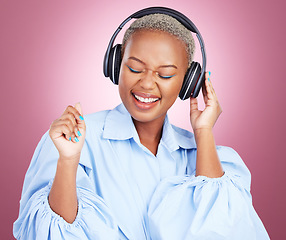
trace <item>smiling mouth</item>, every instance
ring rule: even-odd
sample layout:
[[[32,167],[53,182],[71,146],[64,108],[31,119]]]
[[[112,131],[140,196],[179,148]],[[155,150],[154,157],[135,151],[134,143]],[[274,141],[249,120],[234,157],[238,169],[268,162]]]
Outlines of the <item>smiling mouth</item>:
[[[133,93],[132,92],[133,97],[138,101],[142,103],[149,104],[156,102],[161,99],[159,98],[145,98],[137,95]]]

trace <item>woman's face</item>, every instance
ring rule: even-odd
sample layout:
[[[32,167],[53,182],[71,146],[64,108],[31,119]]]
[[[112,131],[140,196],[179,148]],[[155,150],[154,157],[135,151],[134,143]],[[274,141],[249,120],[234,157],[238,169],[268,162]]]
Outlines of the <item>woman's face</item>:
[[[141,30],[134,33],[126,43],[125,49],[120,70],[119,81],[119,91],[122,101],[126,108],[134,119],[141,122],[149,122],[160,118],[164,119],[168,110],[174,103],[180,91],[183,82],[184,76],[188,66],[188,59],[186,49],[184,43],[180,40],[168,33],[159,31]]]

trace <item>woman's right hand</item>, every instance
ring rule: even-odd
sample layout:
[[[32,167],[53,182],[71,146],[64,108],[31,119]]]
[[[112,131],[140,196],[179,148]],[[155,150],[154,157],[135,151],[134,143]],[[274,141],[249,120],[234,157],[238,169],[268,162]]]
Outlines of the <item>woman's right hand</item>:
[[[82,117],[82,112],[80,103],[76,103],[74,107],[70,105],[66,108],[61,117],[57,119],[52,123],[50,127],[49,134],[51,138],[59,153],[60,159],[71,160],[79,160],[81,152],[84,142],[86,134],[86,127],[85,122]]]

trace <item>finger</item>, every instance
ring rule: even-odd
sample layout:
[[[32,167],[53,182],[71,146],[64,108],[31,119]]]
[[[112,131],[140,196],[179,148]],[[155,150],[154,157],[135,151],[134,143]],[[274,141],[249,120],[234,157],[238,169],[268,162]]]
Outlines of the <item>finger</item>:
[[[57,120],[59,121],[54,125],[57,126],[65,125],[69,128],[70,132],[67,137],[68,137],[68,141],[70,136],[71,138],[72,134],[76,136],[74,137],[80,137],[82,135],[79,129],[77,124],[75,123],[75,119],[70,115],[72,114],[68,114],[64,116],[65,118]]]
[[[57,132],[59,136],[63,135],[68,141],[74,131],[74,127],[70,120],[69,119],[61,120],[63,119],[59,119],[53,123],[52,130],[52,131]]]
[[[71,140],[74,144],[75,143],[79,141],[77,137],[73,131],[71,134]]]
[[[63,121],[61,122],[65,124],[71,129],[69,130],[75,134],[75,136],[80,137],[81,135],[81,133],[80,132],[77,124],[74,124],[74,118],[73,121],[70,119],[61,120]]]
[[[79,115],[80,121],[79,119],[78,124],[79,128],[84,130],[85,132],[86,125],[85,127],[85,122],[83,116],[83,114],[80,102],[77,102],[75,105],[75,109],[79,112],[80,116]]]
[[[215,100],[216,98],[217,100],[217,97],[213,86],[211,81],[209,81],[210,90]]]
[[[75,110],[76,108],[81,116],[84,114],[82,114],[82,110],[80,102],[77,102],[75,105]]]
[[[209,99],[212,100],[214,99],[214,95],[212,89],[211,90],[211,85],[209,80],[205,80],[207,95],[208,101]]]
[[[73,114],[75,119],[80,122],[80,121],[84,120],[83,119],[80,112],[74,107],[70,105],[69,105],[64,112],[64,114],[71,113]]]
[[[65,129],[65,131],[63,131],[63,134],[66,139],[66,140],[71,141],[72,139],[72,135],[73,135],[72,131],[70,131],[69,127],[68,127],[65,125],[64,125],[61,127]]]
[[[83,115],[83,114],[80,102],[78,102],[75,104],[75,108],[79,114],[79,116],[78,117],[80,121],[79,120],[80,123],[84,120]]]
[[[71,121],[73,129],[72,127],[72,129],[77,137],[80,137],[81,135],[79,123],[77,123],[76,119],[75,119],[73,114],[72,113],[68,113],[64,115],[59,119],[64,120],[66,120],[67,119]]]
[[[71,119],[74,124],[76,129],[75,128],[75,132],[74,130],[76,136],[79,137],[80,137],[82,133],[81,134],[80,129],[83,129],[84,132],[85,128],[85,125],[84,120],[79,111],[77,110],[79,109],[82,113],[81,107],[76,104],[77,106],[78,109],[77,109],[74,107],[70,105],[68,106],[64,112],[64,113],[61,118],[62,119],[68,118]]]
[[[79,141],[78,138],[78,137],[75,133],[74,131],[70,131],[70,129],[66,126],[68,125],[62,125],[61,128],[63,129],[63,133],[65,137],[68,141],[71,141],[75,143]]]
[[[206,73],[206,79],[209,81],[206,81],[206,87],[210,86],[209,87],[208,89],[207,87],[207,91],[211,93],[212,94],[214,99],[217,99],[216,96],[212,83],[210,79],[210,71],[209,71],[207,72]]]
[[[211,75],[210,71],[209,71],[205,73],[206,75],[206,80],[207,78],[209,85],[210,83],[210,88],[212,93],[215,94],[215,93],[210,77],[210,73]]]
[[[63,124],[57,126],[53,126],[52,130],[51,128],[51,134],[52,132],[56,133],[56,136],[58,136],[54,138],[65,137],[68,141],[70,136],[71,136],[71,132],[69,127],[67,125]]]
[[[216,103],[220,113],[218,114],[221,114],[222,110],[222,109],[219,102],[213,87],[212,86],[211,82],[208,83],[210,87],[209,87],[211,92],[212,98],[214,103]]]
[[[205,74],[205,80],[202,85],[202,88],[203,98],[206,105],[206,103],[208,99],[207,94],[206,84],[207,86],[206,79],[207,79]]]
[[[68,116],[71,117],[63,121],[67,123],[71,130],[71,132],[73,132],[76,137],[80,137],[82,135],[79,128],[78,124],[76,123],[74,118],[70,115]],[[71,118],[73,119],[70,119]]]
[[[197,98],[192,98],[191,96],[190,101],[190,112],[192,112],[198,110],[198,103]]]
[[[64,114],[58,119],[61,120],[68,120],[66,119],[70,120],[73,125],[77,125],[76,119],[75,118],[73,114],[74,113],[68,112]]]

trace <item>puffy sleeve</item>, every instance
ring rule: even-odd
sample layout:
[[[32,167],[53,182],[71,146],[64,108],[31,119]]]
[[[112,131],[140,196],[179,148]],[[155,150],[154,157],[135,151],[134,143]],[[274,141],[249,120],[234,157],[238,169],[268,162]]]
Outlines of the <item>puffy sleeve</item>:
[[[217,146],[217,151],[225,173],[221,178],[210,178],[203,176],[199,176],[195,177],[194,160],[196,160],[196,149],[192,149],[189,156],[191,161],[187,169],[188,176],[177,176],[166,178],[160,182],[153,195],[148,210],[149,228],[152,239],[194,239],[239,240],[259,240],[270,239],[263,225],[252,204],[252,198],[250,192],[250,186],[251,176],[249,171],[236,151],[229,147]]]
[[[118,239],[118,227],[109,209],[102,198],[96,194],[93,186],[88,177],[89,171],[86,166],[79,164],[77,175],[77,184],[78,212],[75,221],[70,224],[52,210],[49,205],[48,198],[54,175],[55,175],[58,157],[58,153],[47,132],[46,132],[39,143],[35,151],[28,170],[25,177],[20,204],[20,209],[19,216],[13,227],[13,234],[16,239],[38,239],[42,240],[55,239]],[[85,143],[83,148],[81,158],[88,158],[88,148]]]

